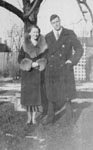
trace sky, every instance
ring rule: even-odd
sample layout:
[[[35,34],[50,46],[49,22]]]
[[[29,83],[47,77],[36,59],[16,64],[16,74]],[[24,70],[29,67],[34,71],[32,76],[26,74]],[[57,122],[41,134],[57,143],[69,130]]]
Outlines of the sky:
[[[59,15],[61,19],[62,26],[67,27],[65,28],[73,29],[79,37],[80,36],[84,36],[89,35],[89,30],[92,28],[91,21],[89,14],[86,15],[87,20],[88,20],[86,24],[83,18],[79,8],[77,4],[76,0],[44,0],[44,1],[41,6],[39,11],[38,18],[38,24],[41,29],[42,34],[46,34],[47,33],[52,29],[49,19],[51,14],[55,13]],[[21,20],[15,15],[5,9],[1,7],[0,8],[0,36],[3,40],[7,38],[7,32],[11,30],[11,27],[15,24],[17,24],[19,26],[23,26],[23,24]],[[20,9],[22,9],[22,0],[4,0],[7,1]],[[87,0],[88,3],[92,10],[93,10],[93,0]]]

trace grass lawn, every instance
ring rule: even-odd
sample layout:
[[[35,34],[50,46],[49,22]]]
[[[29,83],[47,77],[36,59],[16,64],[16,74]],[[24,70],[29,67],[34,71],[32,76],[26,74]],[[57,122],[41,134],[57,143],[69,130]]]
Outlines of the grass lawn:
[[[14,105],[9,102],[5,103],[0,103],[0,150],[28,150],[29,145],[31,149],[31,144],[33,148],[32,140],[31,142],[30,140],[30,145],[26,139],[26,136],[29,135],[33,134],[35,127],[33,126],[27,126],[25,125],[26,119],[27,115],[26,117],[26,112],[20,112],[14,111]]]

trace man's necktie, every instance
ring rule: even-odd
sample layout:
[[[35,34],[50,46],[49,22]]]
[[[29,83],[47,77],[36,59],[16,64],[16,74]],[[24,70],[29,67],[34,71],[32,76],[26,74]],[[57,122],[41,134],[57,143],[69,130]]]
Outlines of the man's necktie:
[[[59,38],[59,32],[57,30],[56,35],[56,40],[60,39]]]

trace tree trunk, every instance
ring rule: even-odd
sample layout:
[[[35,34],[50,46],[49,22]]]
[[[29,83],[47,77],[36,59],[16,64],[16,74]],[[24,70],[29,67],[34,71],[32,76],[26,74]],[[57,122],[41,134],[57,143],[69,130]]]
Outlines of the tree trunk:
[[[37,22],[37,17],[40,6],[40,4],[41,4],[43,0],[35,0],[31,2],[29,1],[31,0],[23,0],[23,9],[24,13],[23,11],[25,20],[24,24],[25,22],[24,30],[25,32],[29,32],[29,30],[34,23],[36,26]]]
[[[23,4],[23,11],[20,10],[11,4],[3,0],[0,0],[0,6],[5,8],[6,9],[10,11],[16,15],[23,21],[24,25],[24,32],[29,32],[29,30],[33,24],[37,24],[37,17],[40,6],[43,1],[44,0],[32,0],[34,1],[28,0],[22,0]]]

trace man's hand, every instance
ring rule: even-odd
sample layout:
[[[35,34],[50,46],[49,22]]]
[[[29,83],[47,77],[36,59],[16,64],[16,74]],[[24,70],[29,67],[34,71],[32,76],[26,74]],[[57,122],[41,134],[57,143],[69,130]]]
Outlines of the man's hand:
[[[72,61],[71,60],[67,60],[65,63],[65,64],[69,64],[68,63],[72,64]]]
[[[71,60],[67,60],[65,63],[66,69],[69,70],[72,68],[72,61]]]

